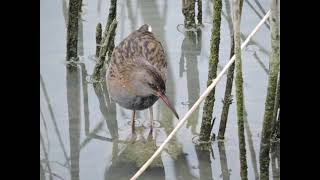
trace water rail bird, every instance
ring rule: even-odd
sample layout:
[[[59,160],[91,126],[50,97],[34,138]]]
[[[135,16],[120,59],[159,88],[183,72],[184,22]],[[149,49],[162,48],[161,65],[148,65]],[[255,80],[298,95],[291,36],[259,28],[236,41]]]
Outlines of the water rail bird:
[[[160,97],[166,105],[167,105],[178,119],[180,119],[175,109],[170,102],[166,94],[166,89],[167,63],[164,50],[160,42],[156,38],[152,32],[150,25],[145,24],[133,32],[116,46],[113,51],[106,75],[106,81],[109,94],[114,101],[122,107],[133,110],[131,121],[132,128],[132,132],[135,133],[135,115],[137,110],[143,110],[149,108],[151,125],[150,126],[152,133],[153,123],[153,113],[152,106]]]

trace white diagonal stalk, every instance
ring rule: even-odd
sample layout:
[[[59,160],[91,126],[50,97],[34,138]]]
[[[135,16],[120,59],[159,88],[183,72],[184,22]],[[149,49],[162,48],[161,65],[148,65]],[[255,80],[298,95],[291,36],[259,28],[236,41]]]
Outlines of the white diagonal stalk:
[[[145,163],[136,173],[130,180],[135,180],[145,171],[155,158],[159,155],[166,145],[172,138],[178,130],[182,127],[183,123],[187,120],[200,104],[208,95],[213,89],[216,85],[221,79],[223,75],[227,72],[228,68],[234,63],[235,59],[235,55],[232,56],[232,57],[224,67],[223,69],[202,94],[191,108],[179,122],[177,125],[165,140],[151,157]],[[255,34],[268,18],[270,15],[270,9],[263,18],[253,30],[242,44],[241,46],[241,50],[246,46],[254,34]]]

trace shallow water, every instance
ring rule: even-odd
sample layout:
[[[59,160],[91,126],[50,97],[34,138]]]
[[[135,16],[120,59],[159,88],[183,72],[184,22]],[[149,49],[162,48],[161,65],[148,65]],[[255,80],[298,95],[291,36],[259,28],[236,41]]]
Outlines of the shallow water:
[[[178,121],[167,107],[160,101],[154,105],[155,130],[152,137],[148,136],[149,130],[148,126],[149,114],[148,110],[137,112],[137,132],[138,136],[136,142],[130,143],[131,132],[130,121],[131,111],[121,108],[110,100],[104,82],[95,87],[87,81],[92,73],[95,63],[93,59],[95,52],[95,26],[100,21],[105,26],[109,7],[109,1],[101,0],[84,0],[82,20],[80,24],[79,47],[80,62],[75,67],[67,68],[65,63],[66,49],[66,28],[67,0],[42,0],[40,11],[41,15],[40,40],[41,46],[40,55],[41,59],[40,80],[40,162],[42,179],[96,179],[129,179],[150,156],[172,130]],[[168,70],[167,95],[174,105],[180,117],[184,115],[206,88],[208,69],[208,60],[210,53],[210,45],[212,2],[207,0],[203,0],[203,22],[202,35],[196,34],[194,39],[187,38],[176,27],[184,21],[181,11],[181,1],[165,0],[161,1],[151,0],[118,0],[117,14],[118,24],[115,41],[116,45],[131,32],[146,23],[151,25],[154,32],[161,42],[167,54]],[[240,169],[238,135],[235,107],[235,103],[231,103],[224,143],[212,142],[212,153],[201,153],[196,150],[192,139],[198,135],[200,131],[203,103],[200,107],[183,126],[161,155],[144,174],[144,179],[240,179]],[[244,96],[248,122],[245,128],[248,172],[248,179],[258,179],[259,168],[260,133],[261,133],[269,65],[270,43],[270,33],[267,25],[263,25],[253,38],[248,47],[242,53],[243,62]],[[254,28],[269,9],[269,0],[244,0],[241,28],[243,40]],[[223,8],[218,73],[229,60],[230,40],[230,4],[229,0],[223,0]],[[226,77],[216,86],[216,99],[213,116],[217,118],[213,130],[217,134],[220,120]],[[270,168],[270,179],[279,179],[280,167],[279,161],[272,158]]]

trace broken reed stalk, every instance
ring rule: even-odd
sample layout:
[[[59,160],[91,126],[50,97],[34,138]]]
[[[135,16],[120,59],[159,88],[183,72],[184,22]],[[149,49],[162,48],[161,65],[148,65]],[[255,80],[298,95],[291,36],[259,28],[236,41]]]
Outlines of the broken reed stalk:
[[[111,5],[109,9],[108,22],[107,20],[106,28],[108,28],[108,31],[112,22],[116,17],[117,9],[117,0],[111,0]],[[108,53],[108,59],[110,59],[114,48],[115,47],[114,40],[115,36],[112,36],[110,42]]]
[[[235,76],[236,90],[236,103],[237,111],[238,127],[239,147],[240,153],[239,151],[240,161],[240,175],[242,180],[246,180],[248,179],[247,174],[247,168],[246,151],[246,147],[244,131],[244,108],[243,87],[242,67],[241,54],[241,49],[240,44],[241,46],[240,33],[240,23],[241,19],[240,4],[240,0],[234,0],[233,3],[233,15],[234,37],[234,44],[235,58],[236,56],[235,62],[236,78]]]
[[[211,45],[209,63],[209,70],[208,77],[207,86],[210,86],[212,79],[215,79],[217,74],[217,67],[219,60],[219,51],[220,35],[221,15],[222,5],[222,1],[220,0],[214,0],[213,3],[213,7],[214,11],[213,16],[213,22],[211,38]],[[210,122],[212,121],[212,116],[215,99],[215,89],[213,89],[205,100],[203,112],[202,125],[201,123],[200,140],[203,141],[210,141],[211,127],[214,122]]]
[[[101,23],[98,23],[96,27],[96,57],[99,57],[100,47],[101,49],[102,31],[102,27]]]
[[[265,103],[265,110],[262,130],[262,134],[260,147],[260,174],[261,180],[265,180],[269,179],[269,160],[270,162],[269,155],[270,147],[271,131],[272,133],[271,127],[273,119],[275,100],[276,93],[277,79],[280,67],[280,42],[279,25],[278,8],[279,0],[272,0],[271,5],[271,16],[270,20],[271,32],[271,43],[272,51],[271,49],[270,69],[268,81],[267,95]]]
[[[198,24],[201,25],[202,25],[202,0],[197,0],[198,13],[197,16]]]
[[[223,75],[227,72],[228,68],[231,66],[235,59],[234,55],[231,59],[224,67],[215,79],[212,80],[212,82],[209,87],[205,90],[194,104],[188,111],[185,115],[178,123],[176,126],[160,146],[154,153],[143,165],[131,178],[130,180],[136,180],[150,165],[153,161],[162,151],[166,146],[170,140],[174,137],[175,133],[179,130],[186,121],[198,107],[200,104],[208,95],[213,89],[216,85],[221,79]],[[246,40],[242,43],[241,48],[242,49],[246,46],[252,37],[259,29],[265,21],[266,21],[270,14],[269,10],[266,15],[264,17],[253,30],[249,35]]]
[[[227,78],[225,92],[223,102],[223,106],[221,116],[220,124],[219,126],[218,139],[223,140],[224,138],[225,131],[228,117],[229,108],[232,103],[232,94],[231,96],[233,83],[234,73],[235,64],[234,62],[228,70],[227,74]],[[230,37],[231,41],[230,54],[230,59],[234,54],[234,35],[233,26],[231,22],[230,25]],[[240,0],[240,17],[242,13],[243,1],[244,0]],[[229,0],[226,0],[226,6],[228,12],[230,7],[229,4]],[[230,13],[231,12],[227,13],[230,14]]]
[[[72,58],[73,58],[77,59],[77,55],[78,37],[78,24],[79,18],[80,2],[81,4],[80,0],[70,0],[69,3],[69,7],[67,32],[67,61],[68,61]]]
[[[110,28],[113,21],[115,20],[116,16],[117,4],[117,0],[111,0],[110,3],[108,18],[105,29],[104,34],[103,32],[102,42],[105,42],[105,40],[107,37],[109,29]]]
[[[184,25],[186,29],[194,28],[196,24],[195,23],[195,0],[182,0],[182,12],[184,16]]]
[[[99,54],[99,57],[97,61],[94,70],[93,75],[92,77],[94,81],[100,81],[101,77],[102,68],[104,67],[105,59],[106,54],[109,49],[112,36],[116,35],[115,34],[115,30],[117,26],[117,21],[114,19],[112,23],[108,32],[105,40],[101,46]]]

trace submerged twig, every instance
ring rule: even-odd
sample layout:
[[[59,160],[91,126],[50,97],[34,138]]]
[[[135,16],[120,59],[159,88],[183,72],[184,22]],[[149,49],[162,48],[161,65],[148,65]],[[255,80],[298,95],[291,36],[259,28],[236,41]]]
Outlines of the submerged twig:
[[[272,47],[270,63],[270,70],[268,82],[267,95],[265,103],[265,108],[263,124],[261,141],[260,150],[260,176],[262,180],[269,179],[269,163],[270,159],[269,158],[270,145],[271,131],[272,133],[271,127],[273,119],[276,92],[277,80],[278,75],[280,67],[280,40],[279,27],[278,6],[279,0],[272,0],[271,5],[271,17],[270,21],[271,29],[271,47]]]
[[[220,33],[221,19],[222,1],[220,0],[214,0],[213,3],[214,14],[213,15],[213,23],[211,39],[211,48],[210,50],[209,69],[207,85],[208,87],[211,83],[211,80],[216,78],[217,72],[217,67],[219,60],[219,55]],[[215,89],[213,89],[208,96],[205,101],[204,106],[203,115],[200,134],[200,140],[203,141],[209,141],[211,132],[212,118],[213,109],[215,100]]]
[[[66,149],[63,142],[62,137],[60,133],[56,119],[54,114],[53,109],[51,105],[51,101],[50,101],[48,93],[46,89],[46,87],[44,83],[44,81],[41,74],[40,75],[40,83],[43,90],[44,94],[48,107],[49,111],[54,127],[55,131],[57,135],[58,139],[60,145],[66,160],[68,160],[68,156],[66,152]],[[67,164],[68,166],[69,168],[69,164]]]

